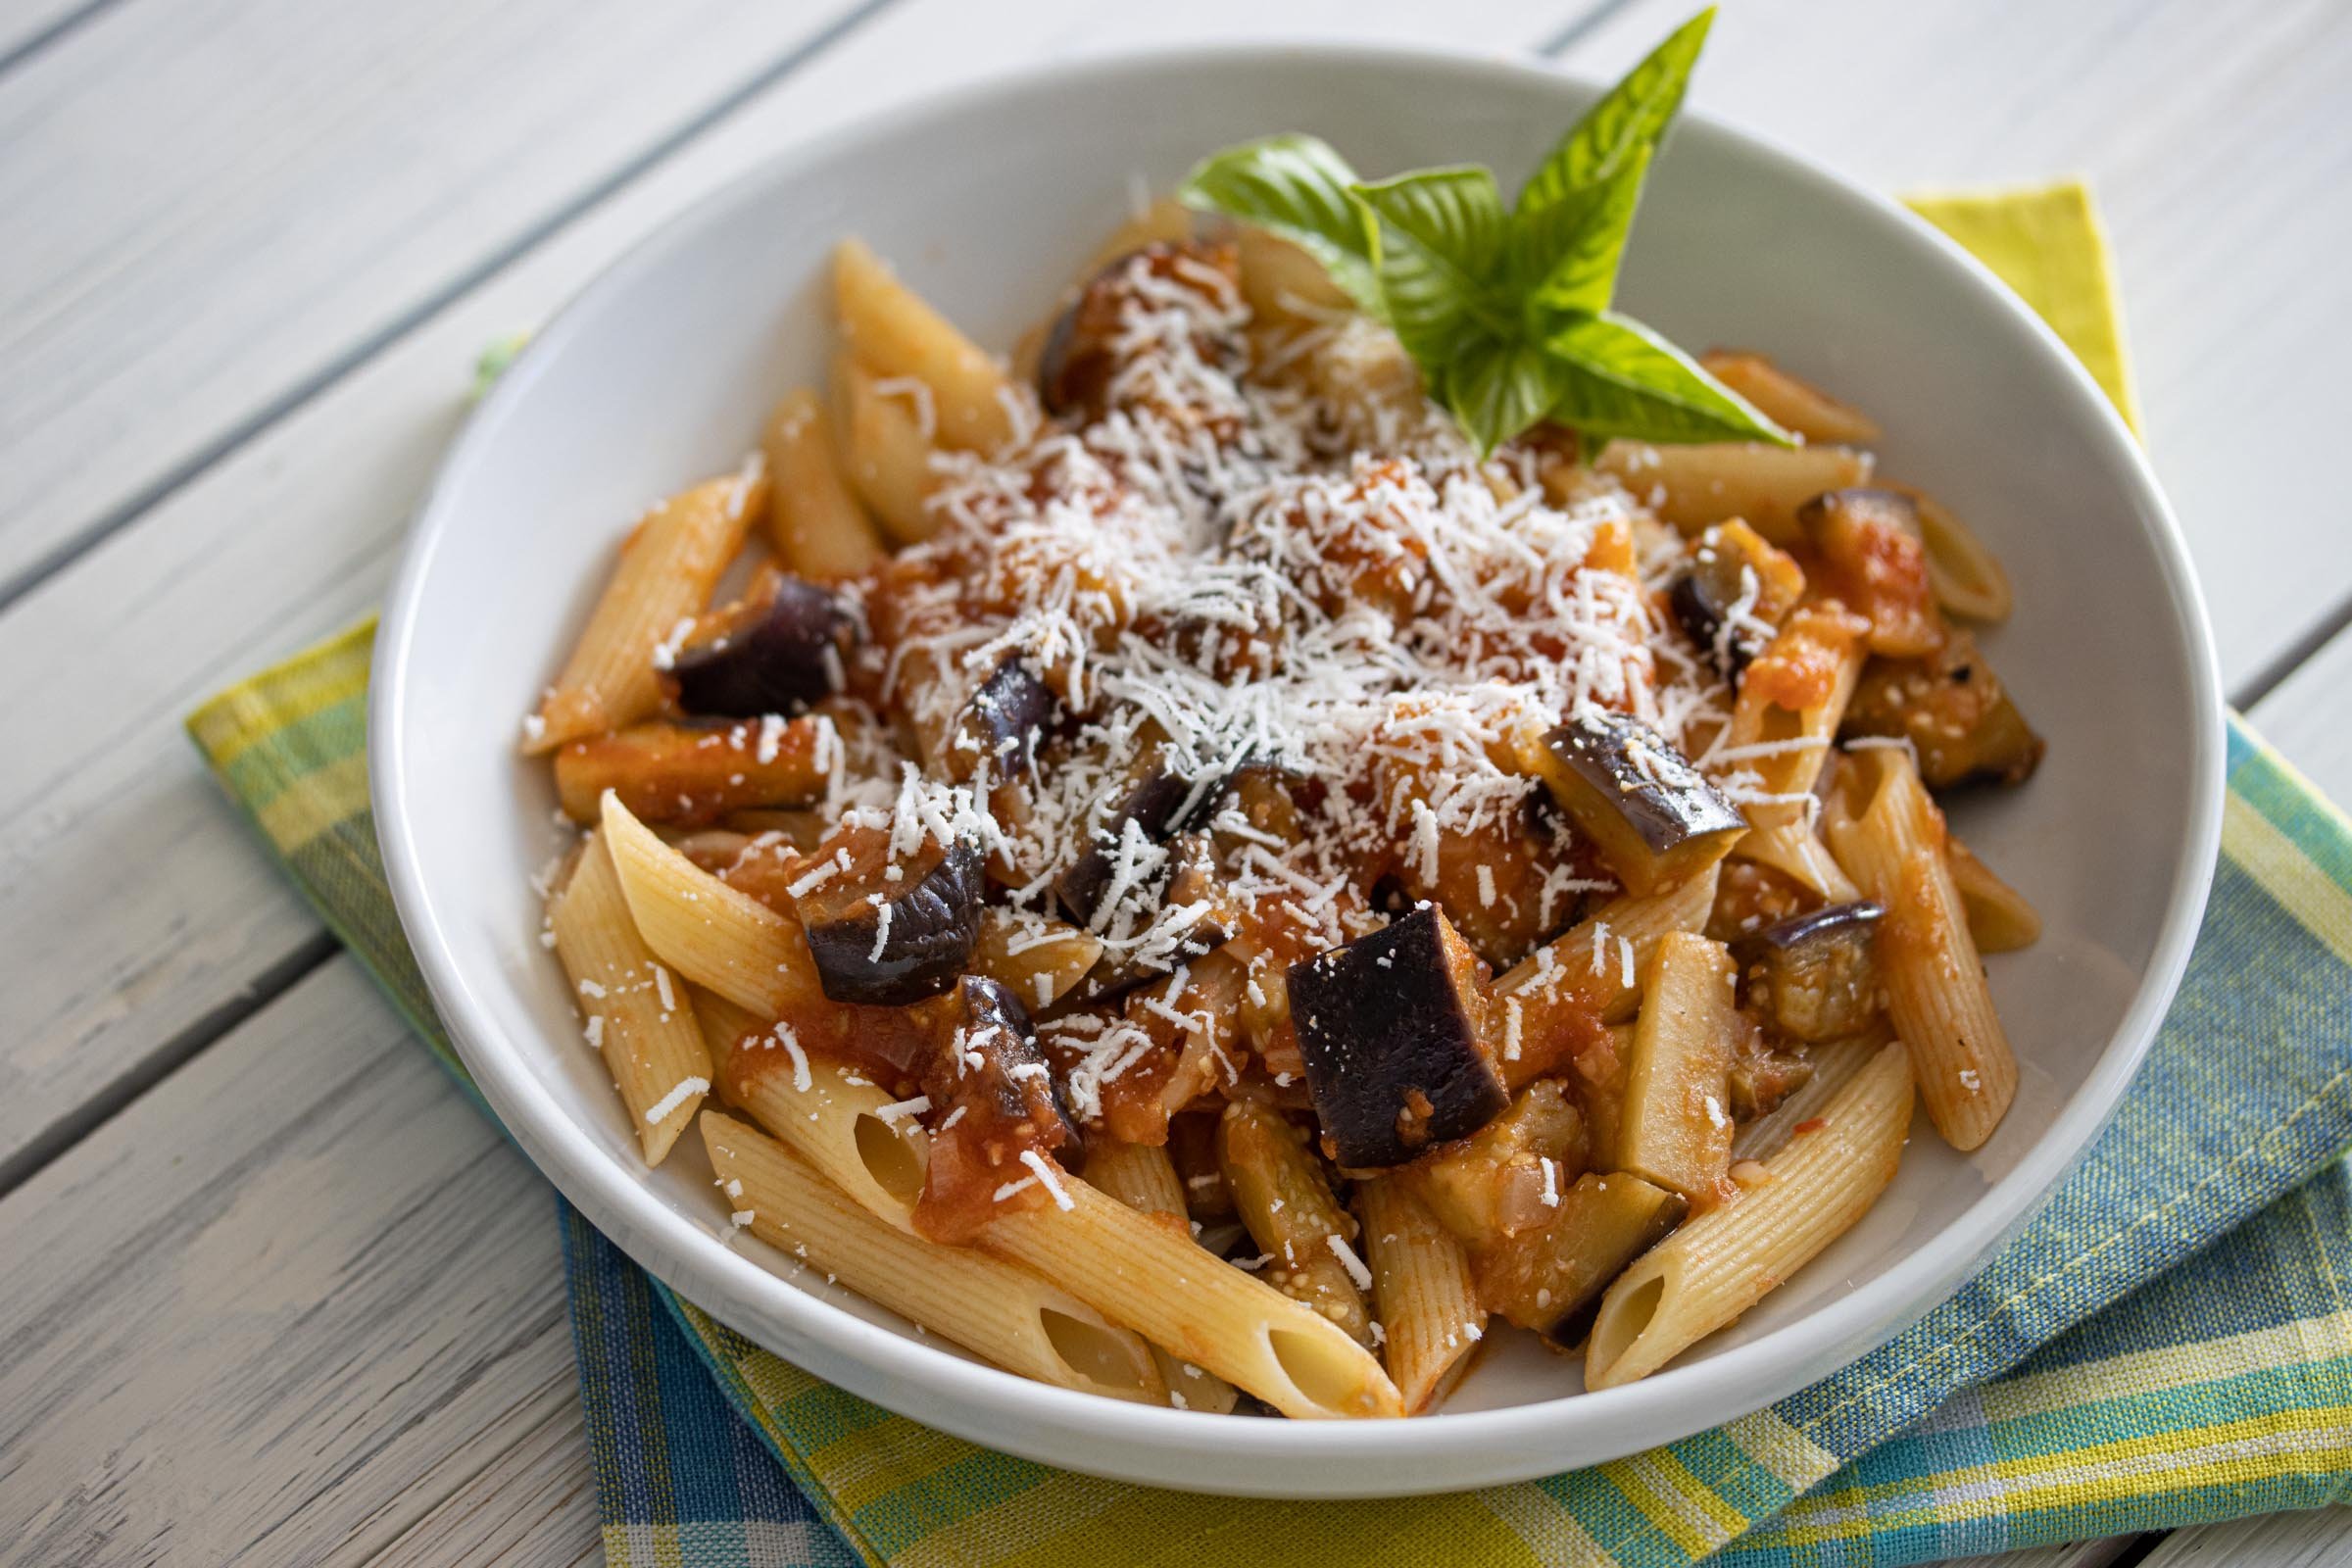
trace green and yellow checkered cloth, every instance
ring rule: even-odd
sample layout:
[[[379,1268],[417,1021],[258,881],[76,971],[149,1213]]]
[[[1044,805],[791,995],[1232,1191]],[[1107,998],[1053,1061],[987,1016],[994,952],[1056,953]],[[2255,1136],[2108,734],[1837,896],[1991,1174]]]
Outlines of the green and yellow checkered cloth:
[[[1611,1464],[1478,1494],[1355,1503],[1236,1502],[1059,1473],[935,1433],[830,1387],[759,1348],[650,1280],[565,1206],[563,1215],[576,1346],[611,1561],[617,1564],[1242,1564],[1686,1565],[1891,1564],[2341,1501],[2352,1479],[2352,828],[2278,759],[2232,723],[2223,864],[2180,998],[2118,1119],[2032,1227],[1920,1326],[1809,1390],[1728,1426]],[[378,861],[363,768],[368,628],[361,627],[219,697],[190,719],[196,741],[328,923],[373,972],[461,1084],[465,1082],[400,934]],[[2036,269],[1994,264],[2058,323],[2082,317],[2066,300],[2104,283],[2104,256],[2078,188],[1939,205],[1933,216],[1977,244],[1989,232],[2034,235]],[[2084,343],[2102,379],[2123,385],[2112,314],[2107,332]]]

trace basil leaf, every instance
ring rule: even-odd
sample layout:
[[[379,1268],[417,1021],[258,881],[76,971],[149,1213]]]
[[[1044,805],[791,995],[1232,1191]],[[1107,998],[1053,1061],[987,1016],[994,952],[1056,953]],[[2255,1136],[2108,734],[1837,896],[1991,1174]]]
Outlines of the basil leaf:
[[[1651,154],[1647,147],[1638,147],[1599,181],[1571,191],[1547,206],[1516,215],[1512,227],[1514,267],[1524,310],[1599,314],[1609,305]]]
[[[1370,220],[1372,262],[1389,322],[1407,351],[1426,368],[1447,366],[1461,346],[1461,333],[1478,324],[1493,330],[1509,327],[1516,314],[1494,291],[1508,231],[1508,218],[1493,173],[1482,168],[1453,168],[1420,172],[1376,183],[1348,187]]]
[[[1475,334],[1448,365],[1438,391],[1443,401],[1485,457],[1543,418],[1569,390],[1571,368],[1538,344]]]
[[[1655,148],[1677,112],[1715,14],[1710,6],[1680,27],[1607,93],[1567,133],[1531,177],[1519,196],[1518,211],[1523,215],[1548,207],[1570,193],[1605,179],[1638,149]]]
[[[1196,209],[1218,212],[1268,230],[1306,249],[1346,292],[1375,318],[1382,314],[1380,287],[1374,273],[1364,220],[1348,190],[1358,177],[1340,155],[1317,137],[1293,133],[1265,137],[1222,150],[1200,163],[1176,189],[1176,199]]]
[[[1560,365],[1563,392],[1550,409],[1551,416],[1589,436],[1622,435],[1659,443],[1757,440],[1788,447],[1794,444],[1788,433],[1653,331],[1631,318],[1611,314],[1570,317],[1556,324],[1543,345]]]

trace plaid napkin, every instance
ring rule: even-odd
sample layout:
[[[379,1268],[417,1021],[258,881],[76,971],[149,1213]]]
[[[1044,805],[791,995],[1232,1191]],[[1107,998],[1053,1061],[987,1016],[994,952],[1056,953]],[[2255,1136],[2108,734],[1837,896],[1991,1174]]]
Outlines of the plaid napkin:
[[[1955,1298],[1891,1344],[1774,1407],[1631,1459],[1479,1494],[1353,1503],[1238,1501],[1093,1480],[990,1451],[889,1414],[766,1353],[654,1282],[559,1199],[581,1380],[611,1563],[725,1565],[1164,1563],[1683,1565],[1892,1564],[2324,1504],[2352,1494],[2352,825],[2233,720],[2224,850],[2211,906],[2180,996],[2119,1117],[2036,1221]],[[361,626],[221,695],[190,717],[193,738],[295,880],[469,1094],[403,940],[383,880],[364,778],[365,703],[371,626]],[[1944,198],[1930,215],[1974,244],[2056,322],[2083,320],[2082,290],[2105,300],[2104,252],[2080,186],[1987,198]],[[2125,385],[2113,312],[2095,309],[2087,362],[2113,388]],[[2001,233],[2031,239],[2030,266],[2006,266]]]

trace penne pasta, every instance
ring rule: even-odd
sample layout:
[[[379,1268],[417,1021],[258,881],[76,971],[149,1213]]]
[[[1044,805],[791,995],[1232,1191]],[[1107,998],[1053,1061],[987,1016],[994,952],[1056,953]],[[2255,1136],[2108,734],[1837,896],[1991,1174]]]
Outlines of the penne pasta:
[[[1564,1349],[1576,1346],[1588,1334],[1605,1289],[1621,1272],[1672,1231],[1689,1210],[1682,1196],[1627,1173],[1587,1173],[1560,1194],[1554,1214],[1544,1226],[1477,1252],[1474,1281],[1482,1303],[1515,1325],[1541,1334]]]
[[[1869,456],[1840,447],[1779,448],[1760,444],[1724,443],[1666,446],[1614,439],[1603,448],[1592,466],[1618,480],[1660,518],[1690,535],[1731,518],[1741,518],[1773,545],[1787,546],[1803,540],[1796,511],[1807,501],[1824,492],[1860,486],[1869,480],[1873,467]]]
[[[1807,443],[1868,446],[1882,438],[1880,425],[1860,411],[1777,367],[1765,355],[1715,350],[1700,357],[1700,365],[1724,384],[1784,428],[1804,438]]]
[[[880,1223],[786,1148],[723,1113],[709,1110],[700,1122],[704,1143],[736,1223],[765,1242],[915,1324],[963,1347],[1005,1370],[1054,1385],[1137,1402],[1163,1403],[1165,1392],[1145,1342],[1036,1275],[976,1251],[929,1243]]]
[[[1984,624],[2007,620],[2014,607],[2014,594],[2008,574],[1998,560],[1955,514],[1927,494],[1911,486],[1891,486],[1911,498],[1915,506],[1925,546],[1930,579],[1936,601],[1946,612]]]
[[[1975,1150],[1988,1138],[2004,1116],[2019,1084],[2017,1065],[1994,1006],[1962,902],[1945,858],[1943,817],[1929,799],[1908,755],[1898,749],[1876,748],[1847,755],[1826,821],[1831,847],[1866,895],[1886,909],[1877,941],[1879,960],[1895,1033],[1909,1050],[1921,1096],[1939,1134],[1956,1149]]]
[[[1815,1118],[1835,1095],[1890,1041],[1892,1032],[1883,1028],[1861,1037],[1824,1044],[1807,1050],[1806,1059],[1813,1069],[1812,1075],[1767,1113],[1738,1128],[1731,1150],[1733,1162],[1768,1160],[1790,1141],[1795,1127]]]
[[[1266,1102],[1250,1097],[1227,1103],[1218,1127],[1217,1158],[1238,1213],[1256,1245],[1271,1258],[1261,1278],[1339,1326],[1360,1345],[1371,1345],[1371,1321],[1363,1296],[1370,1279],[1354,1247],[1356,1224],[1336,1200],[1316,1158],[1304,1146],[1302,1135]]]
[[[999,365],[902,282],[862,241],[852,238],[835,248],[833,275],[835,305],[843,348],[878,382],[910,379],[920,384],[930,416],[920,420],[925,438],[955,450],[988,453],[1004,445],[1011,434],[1010,388]]]
[[[1023,916],[1005,908],[991,908],[983,913],[970,961],[971,971],[1004,983],[1031,1012],[1042,1012],[1070,992],[1095,966],[1103,954],[1102,940],[1077,926],[1045,916]]]
[[[602,836],[608,844],[636,927],[651,951],[684,977],[763,1017],[779,1018],[799,1005],[821,1001],[821,988],[798,923],[693,864],[635,818],[615,794],[606,795],[601,812]]]
[[[577,857],[570,876],[548,909],[557,952],[587,1021],[587,1035],[610,1069],[648,1166],[659,1165],[695,1114],[713,1080],[712,1060],[683,981],[669,973],[638,935],[604,837],[591,834]]]
[[[703,987],[689,984],[692,1004],[714,1069],[712,1083],[722,1083],[729,1062],[747,1039],[757,1040],[769,1034],[770,1024],[754,1013]]]
[[[1088,1148],[1084,1175],[1088,1183],[1142,1214],[1163,1216],[1193,1233],[1184,1199],[1184,1190],[1166,1148],[1104,1139],[1093,1142]],[[1215,1414],[1230,1413],[1238,1402],[1239,1393],[1232,1385],[1155,1346],[1152,1349],[1169,1393],[1169,1402],[1180,1408]]]
[[[832,421],[820,398],[804,387],[787,395],[774,409],[763,431],[762,444],[771,489],[764,523],[770,546],[794,572],[813,580],[832,581],[855,576],[878,564],[888,555],[872,522],[841,472]]]
[[[1004,1212],[983,1233],[982,1246],[1055,1282],[1100,1312],[1298,1419],[1402,1415],[1401,1397],[1378,1361],[1339,1326],[1304,1304],[1204,1252],[1188,1235],[1161,1220],[1138,1213],[1082,1182],[1062,1182],[1069,1207],[1049,1203]]]
[[[914,409],[905,399],[882,392],[872,371],[845,354],[836,358],[832,379],[840,417],[837,435],[841,470],[894,543],[916,544],[937,534],[942,522],[927,504],[936,479],[932,467],[933,446]]]
[[[1586,1385],[1594,1390],[1621,1386],[1646,1376],[1700,1339],[1728,1325],[1859,1220],[1893,1177],[1912,1115],[1913,1088],[1910,1063],[1900,1047],[1889,1045],[1843,1086],[1789,1144],[1762,1164],[1761,1178],[1737,1199],[1691,1220],[1633,1263],[1607,1290],[1592,1328],[1586,1360]]]
[[[830,1057],[809,1052],[785,1025],[731,1053],[719,1078],[723,1094],[865,1210],[899,1231],[917,1235],[912,1216],[927,1174],[928,1139],[912,1116],[898,1110],[891,1093]]]
[[[1823,771],[1866,660],[1867,623],[1832,606],[1801,609],[1792,615],[1749,667],[1736,700],[1728,749],[1738,760],[1735,766],[1757,777],[1756,798],[1743,803],[1753,828],[1749,841],[1781,829],[1811,832],[1811,792]],[[1751,857],[1747,840],[1733,852],[1784,868],[1804,862],[1801,848]]]
[[[1651,965],[1636,1033],[1611,1164],[1708,1207],[1719,1200],[1729,1161],[1733,1129],[1728,1087],[1733,1032],[1740,1026],[1736,1004],[1737,967],[1725,946],[1690,932],[1672,932],[1661,939]]]
[[[717,723],[649,722],[565,743],[554,757],[554,772],[561,808],[575,823],[597,822],[606,791],[613,791],[633,815],[648,822],[705,824],[741,808],[802,807],[820,801],[844,751],[831,717],[810,714],[782,724],[748,720]]]
[[[1468,1257],[1460,1242],[1391,1174],[1360,1183],[1356,1195],[1380,1325],[1385,1365],[1409,1416],[1431,1408],[1459,1381],[1484,1336],[1487,1314],[1473,1287]]]
[[[663,702],[653,659],[659,646],[707,605],[720,576],[740,550],[752,517],[766,505],[766,479],[756,465],[735,476],[708,481],[669,499],[645,516],[624,541],[618,561],[566,663],[526,727],[525,753],[542,754],[575,738],[624,726],[654,714]]]
[[[1999,876],[1947,829],[1945,851],[1948,871],[1965,908],[1967,925],[1980,953],[1999,953],[2023,950],[2038,940],[2043,926],[2039,914],[2023,895]]]
[[[1686,882],[1651,895],[1621,895],[1497,978],[1494,989],[1507,1038],[1499,1066],[1506,1085],[1515,1090],[1557,1065],[1558,1058],[1531,1049],[1512,1055],[1508,1042],[1511,1007],[1518,1007],[1517,1029],[1523,1040],[1540,1040],[1572,1014],[1595,1021],[1616,1022],[1632,1017],[1642,999],[1642,982],[1659,943],[1668,932],[1703,930],[1712,907],[1720,867],[1712,866]]]

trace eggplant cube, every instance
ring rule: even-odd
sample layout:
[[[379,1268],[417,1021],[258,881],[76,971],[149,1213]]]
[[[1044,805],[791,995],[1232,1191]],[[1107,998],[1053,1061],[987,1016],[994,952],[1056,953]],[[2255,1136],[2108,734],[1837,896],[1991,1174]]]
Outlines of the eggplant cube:
[[[1429,1145],[1468,1136],[1503,1110],[1510,1101],[1486,1037],[1476,956],[1436,906],[1425,904],[1387,927],[1295,964],[1288,971],[1289,998],[1311,1100],[1332,1156],[1348,1168],[1378,1168],[1403,1163]]]
[[[984,761],[995,779],[1025,778],[1032,769],[1036,746],[1056,712],[1057,700],[1052,690],[1021,661],[1010,659],[999,664],[975,689],[959,710],[946,760],[948,770],[961,782],[975,775]]]
[[[1866,902],[1836,905],[1793,916],[1738,941],[1731,950],[1740,968],[1744,1001],[1783,1036],[1799,1042],[1820,1043],[1858,1034],[1868,1025],[1877,1008],[1880,984],[1874,940],[1884,912],[1880,906]]]
[[[941,1046],[923,1079],[923,1086],[942,1121],[959,1107],[971,1129],[965,1134],[996,1164],[1010,1164],[1015,1156],[1007,1151],[1017,1144],[1053,1152],[1062,1167],[1076,1173],[1083,1163],[1084,1136],[1052,1073],[1026,1009],[1009,988],[993,978],[965,974],[926,1009]]]
[[[794,900],[824,994],[837,1003],[906,1005],[946,992],[967,965],[977,939],[983,885],[983,859],[976,846],[961,841],[943,852],[933,840],[901,861],[890,858],[887,834],[868,828],[847,828],[814,851],[814,861],[846,852],[849,864]]]
[[[1639,720],[1610,711],[1590,710],[1544,737],[1543,774],[1556,801],[1599,850],[1607,864],[1631,893],[1644,894],[1682,882],[1722,858],[1749,826],[1735,806],[1664,738]]]
[[[856,620],[837,594],[814,583],[788,577],[779,582],[772,598],[730,613],[718,626],[678,649],[668,668],[682,706],[690,712],[740,717],[799,713],[838,689]]]
[[[1131,822],[1152,843],[1163,842],[1171,833],[1193,788],[1168,766],[1164,747],[1152,746],[1141,753],[1123,780],[1123,789],[1087,845],[1054,884],[1061,906],[1075,923],[1093,930],[1106,913],[1105,903],[1117,880],[1117,858]]]

